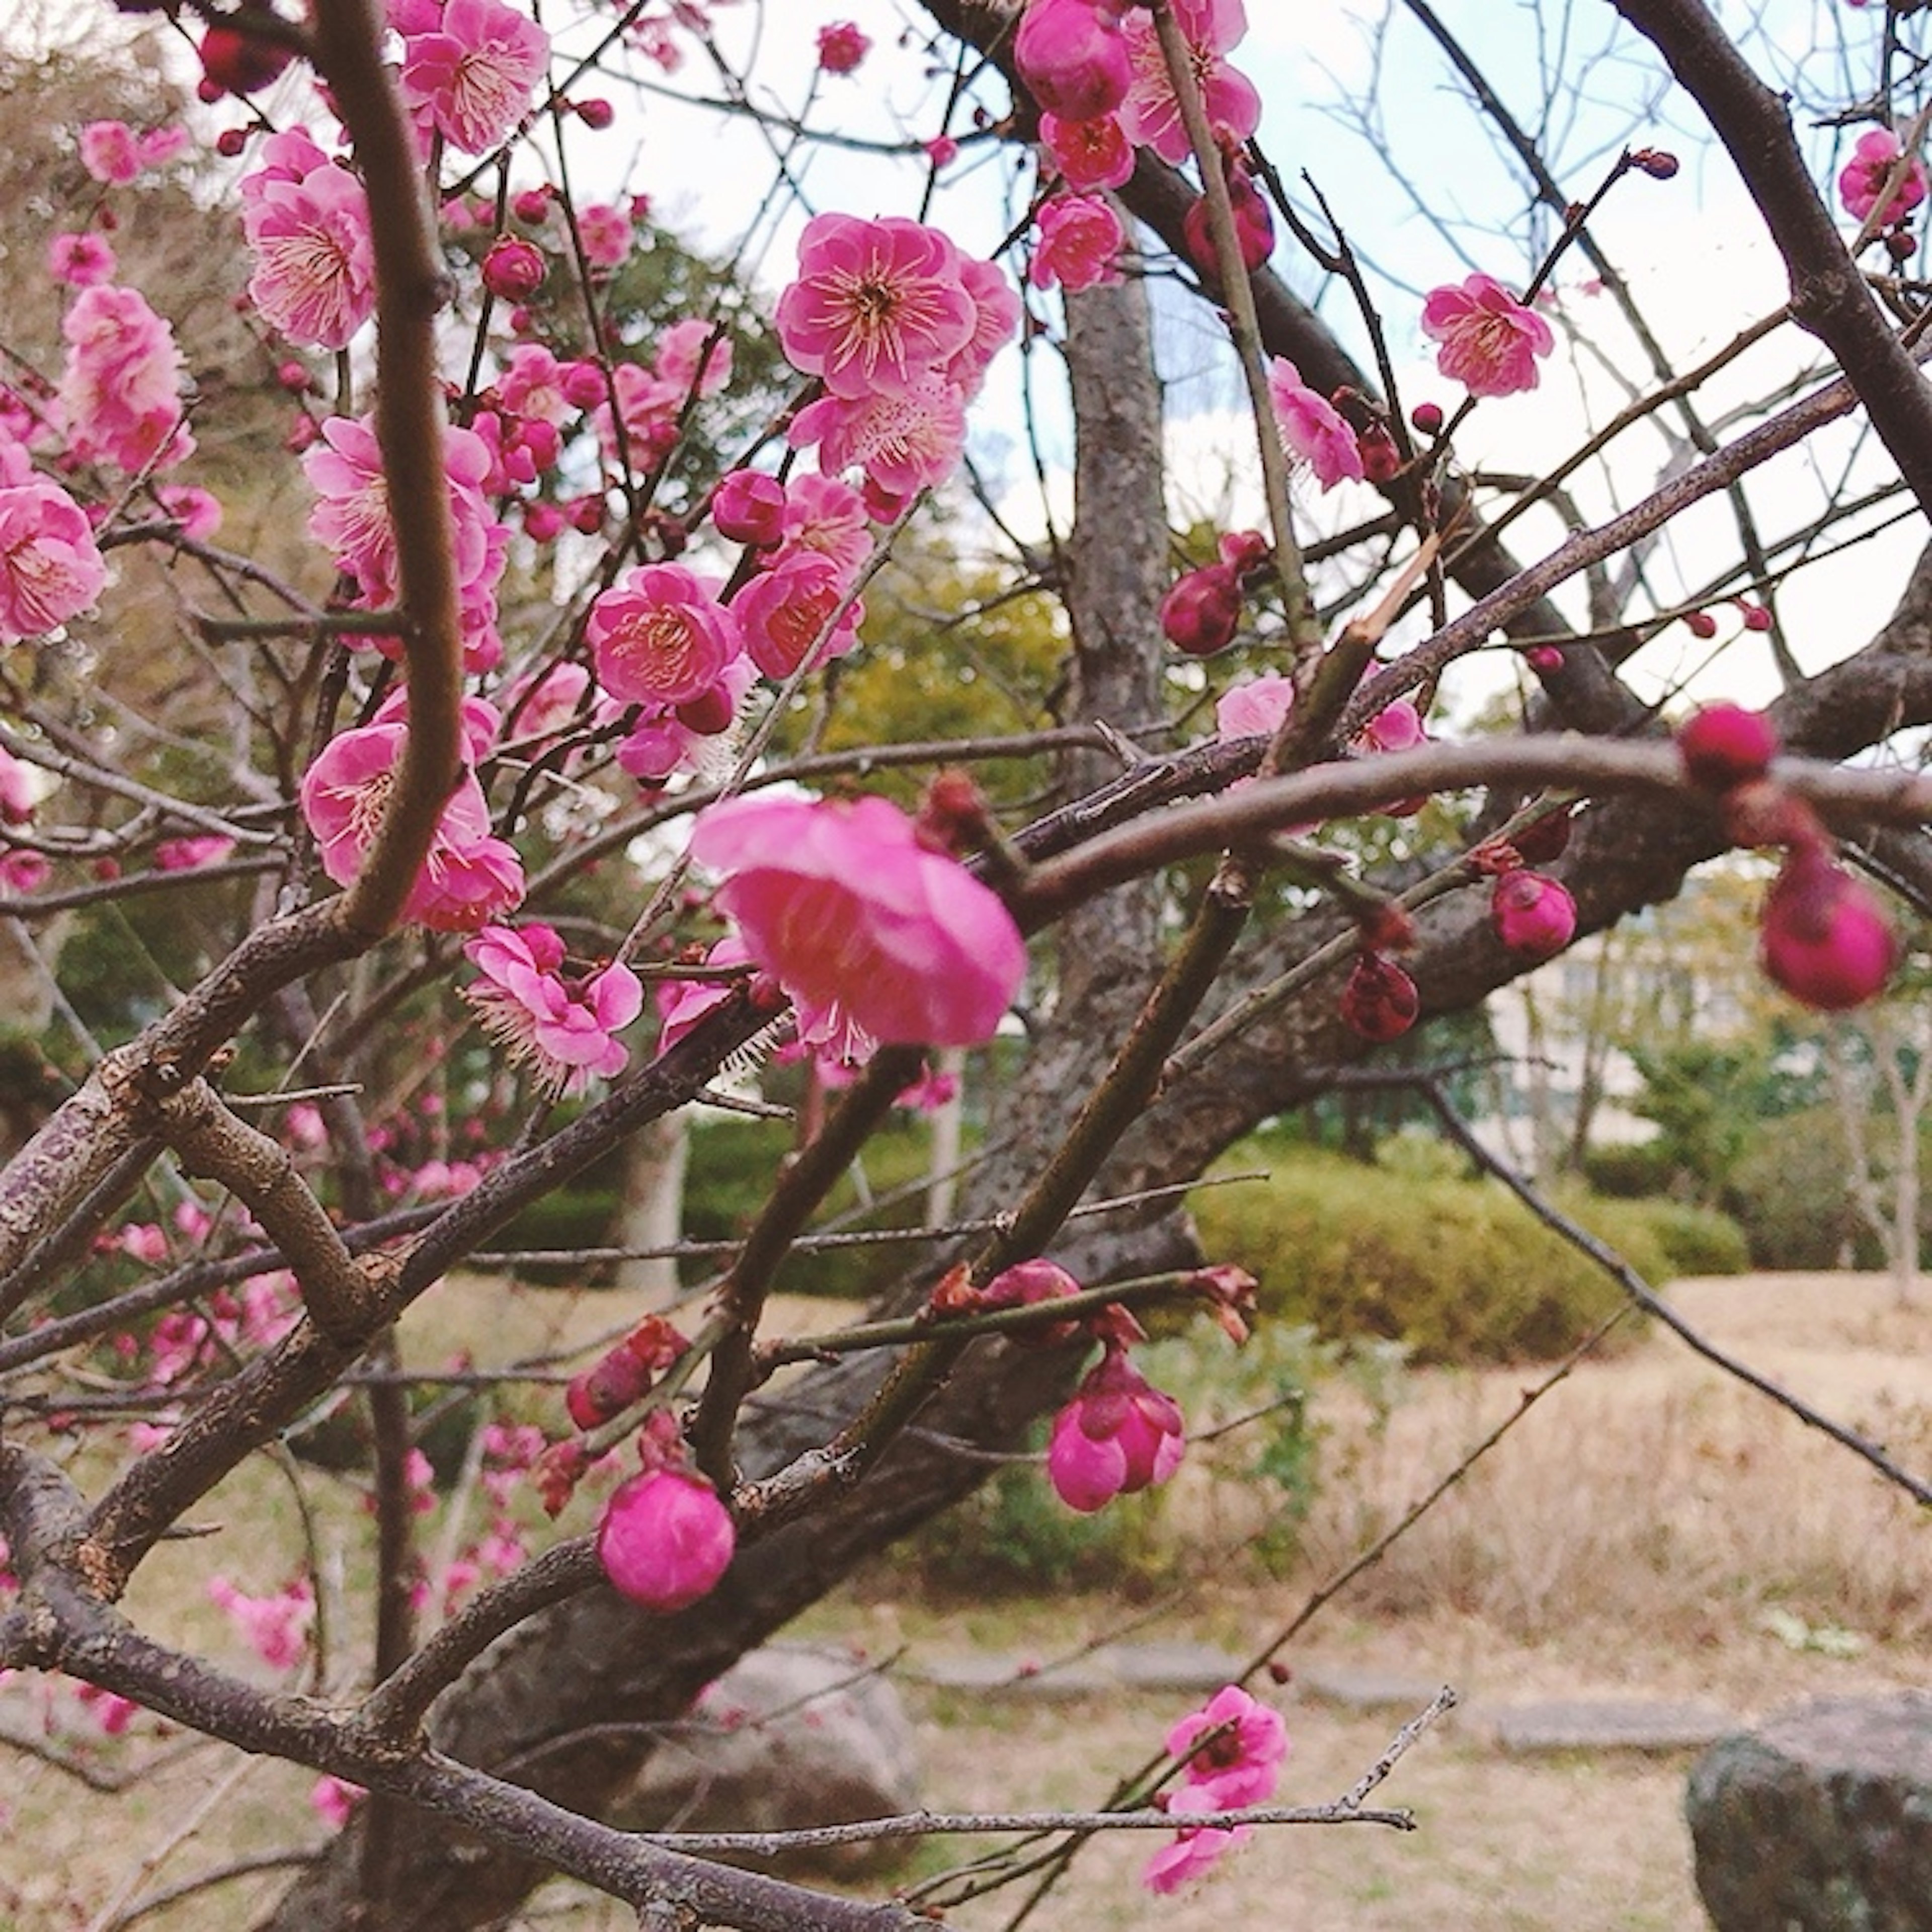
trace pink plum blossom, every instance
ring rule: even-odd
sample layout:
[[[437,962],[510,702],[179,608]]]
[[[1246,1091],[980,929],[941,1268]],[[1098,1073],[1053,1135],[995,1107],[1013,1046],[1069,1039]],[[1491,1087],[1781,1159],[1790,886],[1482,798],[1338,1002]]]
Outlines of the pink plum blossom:
[[[959,250],[943,232],[902,217],[868,222],[838,212],[814,217],[800,239],[799,276],[781,295],[775,317],[782,346],[795,368],[821,378],[831,394],[858,399],[880,388],[905,388],[920,374],[941,368],[974,334],[974,303],[962,284]]]
[[[488,153],[507,139],[527,108],[548,59],[549,36],[532,18],[499,0],[448,0],[436,30],[405,37],[400,80],[404,97],[414,113],[461,152]]]
[[[195,442],[183,419],[181,388],[184,364],[170,328],[136,290],[110,284],[84,289],[69,310],[62,326],[68,350],[58,394],[62,417],[72,453],[84,461],[104,460],[129,472],[173,466],[192,454]]]
[[[0,823],[18,826],[30,821],[37,802],[37,790],[28,766],[9,752],[0,748]]]
[[[1292,707],[1294,693],[1292,678],[1277,674],[1266,674],[1230,687],[1216,702],[1216,736],[1222,743],[1250,736],[1273,736]]]
[[[1028,278],[1035,286],[1051,289],[1058,284],[1072,292],[1120,280],[1118,260],[1126,239],[1118,216],[1109,202],[1096,196],[1057,194],[1048,198],[1037,211],[1038,240]]]
[[[338,1832],[346,1826],[356,1804],[367,1795],[364,1788],[328,1774],[318,1779],[309,1793],[309,1803],[319,1818]]]
[[[1862,135],[1854,146],[1852,157],[1839,175],[1838,184],[1840,200],[1849,213],[1862,224],[1873,218],[1887,181],[1904,152],[1896,134],[1888,128],[1871,128]],[[1927,198],[1927,172],[1923,163],[1915,154],[1908,165],[1900,183],[1877,218],[1881,226],[1900,222]]]
[[[161,841],[154,848],[152,860],[156,871],[170,872],[192,870],[224,860],[234,848],[235,840],[223,835],[213,834]]]
[[[1054,1420],[1047,1455],[1048,1479],[1061,1500],[1078,1512],[1093,1513],[1119,1494],[1136,1492],[1168,1479],[1181,1461],[1186,1442],[1181,1411],[1172,1398],[1155,1388],[1132,1366],[1124,1348],[1111,1344]]]
[[[610,1079],[622,1071],[628,1055],[616,1037],[641,1012],[643,992],[636,974],[620,961],[572,986],[561,974],[566,953],[561,939],[549,926],[534,923],[518,929],[490,925],[466,943],[464,951],[483,977],[464,992],[486,1033],[506,1050],[513,1063],[531,1066],[541,1086],[553,1097],[582,1090],[592,1075]]]
[[[1295,364],[1280,356],[1273,358],[1268,370],[1268,389],[1283,443],[1290,454],[1306,464],[1324,492],[1344,481],[1361,481],[1364,470],[1355,434],[1329,400],[1303,384]]]
[[[658,1052],[666,1053],[693,1030],[706,1015],[724,1003],[734,990],[734,982],[727,980],[664,980],[658,981],[654,993],[660,1022]],[[742,940],[736,934],[728,934],[707,950],[703,963],[709,968],[751,964],[751,956]]]
[[[1107,114],[1072,120],[1048,112],[1040,116],[1040,140],[1050,159],[1069,188],[1082,194],[1121,186],[1132,176],[1135,165],[1135,152],[1116,115]]]
[[[1000,899],[952,858],[922,845],[912,820],[884,799],[833,802],[762,796],[731,800],[700,814],[690,848],[698,861],[724,874],[716,902],[736,923],[752,958],[776,978],[797,1010],[801,1038],[815,1045],[850,1024],[882,1042],[968,1046],[990,1039],[1017,991],[1025,969],[1025,946]]]
[[[0,488],[0,645],[48,634],[92,604],[105,585],[107,572],[86,515],[65,490],[28,472],[23,481]]]
[[[1462,384],[1473,396],[1498,397],[1532,390],[1539,382],[1538,358],[1552,352],[1555,340],[1547,322],[1532,309],[1519,302],[1494,278],[1479,273],[1469,275],[1461,285],[1441,286],[1429,292],[1420,318],[1423,334],[1440,344],[1436,364],[1442,376]]]
[[[782,538],[787,494],[785,485],[776,477],[746,468],[730,471],[720,482],[711,500],[711,518],[719,533],[730,541],[762,548],[774,548]]]
[[[1110,113],[1120,106],[1126,95],[1131,73],[1128,49],[1114,15],[1084,0],[1028,0],[1014,40],[1014,58],[1028,89],[1043,109],[1066,118],[1088,118]]]
[[[850,74],[861,64],[872,43],[854,21],[840,20],[820,27],[817,38],[818,64],[822,71],[836,75]]]
[[[856,642],[857,627],[864,618],[863,603],[855,598],[831,630],[826,630],[844,596],[843,575],[830,559],[814,552],[802,552],[781,561],[746,583],[730,607],[752,661],[766,676],[780,682],[793,675],[816,646],[814,665],[848,654]]]
[[[278,1671],[289,1670],[303,1659],[315,1609],[313,1593],[307,1582],[300,1580],[271,1596],[254,1597],[242,1591],[223,1574],[210,1576],[206,1587],[209,1600],[226,1614],[236,1630],[269,1667]]]
[[[244,185],[244,230],[256,264],[248,285],[250,296],[266,319],[292,342],[333,350],[344,348],[374,310],[374,264],[366,194],[356,176],[325,160],[293,182],[278,171],[260,172]]]
[[[621,1594],[649,1610],[666,1613],[685,1608],[709,1594],[730,1563],[736,1534],[730,1514],[709,1484],[674,1468],[658,1468],[626,1480],[611,1494],[597,1533],[597,1553],[609,1581]]]
[[[615,268],[629,256],[636,240],[631,217],[622,209],[608,203],[596,203],[578,210],[578,232],[586,257],[593,268]]]
[[[1169,1894],[1211,1868],[1226,1852],[1252,1835],[1252,1827],[1242,1824],[1229,1828],[1181,1826],[1174,1840],[1156,1853],[1143,1870],[1142,1882],[1147,1889],[1157,1894]],[[1166,1808],[1177,1817],[1226,1808],[1216,1803],[1204,1786],[1187,1786],[1172,1795]]]
[[[1252,82],[1222,58],[1246,35],[1246,22],[1242,0],[1174,0],[1173,14],[1188,44],[1211,128],[1238,145],[1253,135],[1260,122],[1260,98]],[[1190,158],[1191,148],[1151,16],[1143,10],[1129,14],[1124,25],[1132,77],[1121,111],[1122,124],[1130,139],[1177,166]]]
[[[1272,1796],[1290,1747],[1286,1726],[1279,1714],[1236,1685],[1228,1684],[1215,1694],[1204,1706],[1182,1718],[1169,1730],[1165,1742],[1168,1754],[1182,1766],[1187,1784],[1202,1789],[1216,1810],[1232,1810],[1264,1803]]]
[[[784,542],[775,562],[803,550],[828,556],[844,578],[856,572],[868,559],[872,545],[864,504],[859,492],[835,476],[809,472],[790,484],[784,515]]]
[[[112,248],[103,236],[88,232],[57,233],[48,243],[48,262],[50,274],[68,286],[77,288],[97,286],[112,280],[118,266]]]
[[[787,434],[794,447],[819,446],[820,464],[827,472],[862,468],[868,482],[896,498],[904,499],[943,482],[958,465],[965,442],[965,398],[960,390],[938,373],[923,373],[902,388],[880,389],[860,398],[824,395],[797,412]]]
[[[1412,1028],[1420,1013],[1420,994],[1412,978],[1401,966],[1376,951],[1365,950],[1358,953],[1338,1004],[1339,1016],[1351,1030],[1370,1041],[1382,1044],[1400,1036]]]
[[[142,171],[142,162],[135,133],[125,122],[113,119],[102,119],[86,123],[80,131],[78,146],[83,168],[94,180],[104,184],[124,185],[134,182]]]
[[[716,683],[727,665],[744,648],[737,617],[717,601],[715,586],[679,565],[635,566],[598,597],[591,607],[586,629],[600,686],[619,702],[670,706],[692,700]]]
[[[945,364],[939,373],[968,399],[977,394],[992,360],[1017,334],[1022,312],[1021,299],[1002,269],[993,262],[964,256],[961,261],[961,281],[974,308],[973,332],[962,346]]]

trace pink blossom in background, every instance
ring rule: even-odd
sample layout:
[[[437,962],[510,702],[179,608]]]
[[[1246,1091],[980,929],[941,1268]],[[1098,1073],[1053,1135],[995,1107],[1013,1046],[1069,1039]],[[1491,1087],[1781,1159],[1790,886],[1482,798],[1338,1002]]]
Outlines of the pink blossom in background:
[[[92,232],[68,232],[55,235],[48,243],[49,272],[58,280],[71,287],[84,288],[100,286],[112,280],[118,266],[113,250],[104,237]]]
[[[56,484],[31,476],[0,490],[0,645],[48,634],[93,603],[105,585],[107,572],[87,518],[70,496]]]
[[[75,1686],[75,1694],[104,1735],[116,1738],[125,1734],[134,1718],[142,1714],[143,1707],[130,1700],[91,1684],[82,1683]]]
[[[656,982],[654,994],[660,1021],[658,1052],[666,1053],[692,1032],[706,1015],[722,1004],[734,991],[734,982],[664,980]],[[707,950],[703,962],[706,967],[719,968],[751,964],[751,956],[741,938],[736,934],[728,934]]]
[[[93,179],[104,184],[124,185],[134,182],[142,171],[142,162],[134,131],[122,121],[104,118],[85,124],[77,140],[82,167]]]
[[[30,821],[37,802],[37,788],[27,765],[9,752],[0,748],[0,822],[17,826]]]
[[[544,71],[549,52],[549,36],[532,18],[499,0],[448,0],[436,29],[405,38],[400,83],[404,98],[413,112],[462,153],[487,153],[506,140],[531,104],[532,93]]]
[[[902,388],[876,391],[860,399],[826,394],[798,412],[787,434],[794,448],[818,447],[823,470],[836,473],[861,467],[868,482],[896,498],[905,499],[944,481],[956,468],[964,451],[966,431],[965,399],[962,392],[939,374],[927,373]]]
[[[536,676],[526,676],[501,694],[507,728],[524,739],[543,738],[563,730],[578,721],[585,694],[591,686],[590,673],[582,665],[569,662],[556,662]]]
[[[1118,282],[1121,278],[1117,261],[1126,240],[1119,218],[1109,202],[1097,196],[1056,194],[1042,204],[1036,217],[1039,234],[1028,276],[1034,285],[1049,289],[1058,285],[1071,292]]]
[[[1854,146],[1852,157],[1838,176],[1838,185],[1841,202],[1853,218],[1862,224],[1873,217],[1890,174],[1904,152],[1896,134],[1889,128],[1872,128],[1862,134]],[[1927,170],[1916,154],[1879,218],[1880,226],[1890,226],[1901,220],[1927,198]]]
[[[1167,1754],[1183,1767],[1186,1782],[1203,1790],[1215,1809],[1231,1810],[1264,1803],[1272,1796],[1290,1747],[1286,1726],[1278,1713],[1234,1684],[1228,1684],[1215,1694],[1204,1706],[1182,1718],[1170,1730],[1165,1741]]]
[[[1180,1827],[1174,1840],[1154,1855],[1143,1870],[1142,1882],[1148,1891],[1162,1895],[1170,1894],[1207,1872],[1229,1850],[1252,1835],[1252,1827],[1244,1825],[1229,1828]],[[1216,1804],[1204,1787],[1190,1786],[1173,1793],[1166,1808],[1177,1817],[1226,1808]]]
[[[575,408],[564,392],[562,367],[549,349],[536,344],[519,344],[510,350],[504,369],[494,385],[506,409],[519,417],[561,425]]]
[[[962,285],[960,251],[941,231],[901,217],[869,222],[836,212],[814,217],[800,240],[799,277],[782,293],[775,316],[782,347],[795,368],[821,378],[831,393],[858,399],[881,387],[904,387],[921,374],[942,368],[974,334],[974,304]]]
[[[586,626],[599,684],[620,702],[672,705],[693,699],[716,682],[728,662],[744,649],[737,617],[717,601],[716,584],[676,565],[634,566],[595,600]]]
[[[1048,112],[1040,117],[1040,140],[1069,188],[1081,193],[1122,186],[1132,176],[1135,164],[1134,149],[1116,115],[1109,114],[1070,120]]]
[[[625,1481],[610,1496],[597,1533],[597,1552],[608,1580],[620,1592],[649,1610],[666,1613],[686,1607],[710,1592],[730,1563],[736,1532],[730,1514],[710,1485],[675,1469],[658,1468]]]
[[[534,923],[520,929],[488,926],[465,944],[464,952],[483,976],[463,992],[487,1035],[504,1048],[513,1064],[532,1066],[540,1085],[553,1097],[582,1091],[592,1076],[610,1078],[622,1070],[628,1054],[615,1036],[635,1021],[642,1008],[641,983],[628,966],[616,962],[572,985],[562,976],[565,947],[554,928]]]
[[[1344,481],[1361,481],[1364,472],[1355,434],[1330,401],[1302,383],[1298,368],[1284,357],[1274,357],[1268,370],[1269,393],[1284,446],[1290,454],[1306,465],[1324,492]]]
[[[155,870],[168,872],[190,870],[221,861],[234,849],[235,840],[225,836],[216,834],[161,841],[154,849],[153,860]]]
[[[818,645],[814,665],[848,654],[856,642],[857,626],[863,620],[863,602],[855,599],[833,629],[820,638],[844,595],[843,575],[828,558],[807,551],[784,560],[748,580],[730,606],[752,662],[768,678],[782,682],[806,662],[806,654]]]
[[[1186,1438],[1181,1412],[1173,1399],[1154,1388],[1132,1366],[1124,1348],[1111,1344],[1054,1420],[1047,1455],[1048,1474],[1054,1491],[1069,1507],[1083,1514],[1096,1511],[1119,1494],[1134,1492],[1168,1479],[1182,1460]]]
[[[1815,1010],[1839,1012],[1861,1005],[1882,991],[1898,961],[1899,944],[1882,908],[1870,890],[1819,845],[1807,844],[1792,849],[1766,898],[1761,925],[1761,961],[1768,976],[1790,995]]]
[[[333,350],[343,348],[374,313],[376,295],[374,258],[365,191],[356,176],[325,160],[296,181],[265,169],[244,183],[244,230],[255,264],[248,287],[250,298],[266,320],[292,342]]]
[[[1042,109],[1068,118],[1089,118],[1113,112],[1126,98],[1131,72],[1128,49],[1114,14],[1082,0],[1028,0],[1014,41],[1013,56],[1023,81]]]
[[[724,876],[715,902],[737,925],[752,957],[777,980],[797,1009],[801,1037],[814,1042],[846,1021],[883,1042],[972,1046],[991,1038],[1018,990],[1025,969],[1025,947],[1011,916],[999,898],[952,859],[921,844],[911,819],[881,798],[824,802],[760,796],[716,804],[700,815],[691,843],[693,857]]]
[[[634,227],[627,212],[611,205],[600,203],[580,208],[578,215],[578,235],[586,259],[593,268],[614,268],[626,260],[635,244]]]
[[[84,461],[103,460],[130,473],[150,468],[170,468],[192,454],[196,444],[182,417],[182,360],[170,326],[136,291],[112,284],[83,289],[63,319],[62,333],[69,346],[58,394],[61,416],[72,453]]]
[[[1173,12],[1191,50],[1210,128],[1238,143],[1246,141],[1258,127],[1261,98],[1251,82],[1222,58],[1244,38],[1247,26],[1242,0],[1174,0]],[[1129,14],[1124,26],[1131,68],[1131,80],[1120,113],[1127,136],[1176,166],[1189,160],[1192,152],[1151,18],[1144,10]]]
[[[670,325],[656,339],[656,372],[659,379],[677,388],[680,407],[692,394],[706,398],[720,393],[728,383],[734,367],[731,340],[701,318],[689,317]]]
[[[192,485],[161,485],[155,493],[168,519],[178,526],[181,537],[191,542],[205,541],[216,533],[223,521],[224,512],[219,500],[207,490]]]
[[[860,65],[871,46],[871,41],[854,21],[843,20],[830,22],[818,28],[817,40],[818,64],[822,71],[840,76],[851,74]]]
[[[312,1786],[308,1798],[311,1808],[320,1820],[338,1832],[346,1826],[356,1806],[367,1795],[364,1788],[331,1775],[323,1775]]]
[[[38,890],[51,874],[51,865],[43,854],[22,848],[0,848],[0,886],[10,893],[27,893]]]
[[[1362,749],[1388,753],[1412,748],[1426,740],[1426,730],[1414,701],[1404,698],[1394,700],[1379,710],[1364,728],[1356,742]]]
[[[142,169],[161,166],[187,150],[191,139],[188,128],[177,122],[142,133],[136,138],[136,156]]]
[[[1461,284],[1442,286],[1429,292],[1420,317],[1423,334],[1440,344],[1436,365],[1443,376],[1462,384],[1473,396],[1499,397],[1535,388],[1540,376],[1537,359],[1552,352],[1555,338],[1546,320],[1516,300],[1501,284],[1486,274],[1473,274]]]
[[[254,166],[242,179],[238,187],[244,203],[262,194],[273,181],[298,184],[320,169],[333,165],[329,155],[315,140],[306,128],[298,124],[268,136],[259,146]]]
[[[314,1594],[306,1582],[299,1580],[272,1596],[254,1597],[242,1592],[224,1575],[210,1576],[206,1587],[209,1600],[227,1615],[236,1630],[272,1669],[284,1672],[302,1660],[314,1614]]]

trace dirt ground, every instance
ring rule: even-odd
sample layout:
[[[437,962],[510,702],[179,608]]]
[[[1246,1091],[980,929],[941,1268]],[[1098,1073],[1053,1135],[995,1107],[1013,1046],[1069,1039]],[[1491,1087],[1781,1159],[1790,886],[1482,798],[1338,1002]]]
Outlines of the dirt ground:
[[[1918,1511],[1843,1450],[1731,1384],[1660,1333],[1612,1362],[1582,1366],[1452,1491],[1450,1498],[1281,1655],[1300,1678],[1345,1669],[1454,1684],[1468,1702],[1406,1754],[1375,1801],[1413,1809],[1419,1830],[1296,1827],[1259,1834],[1190,1892],[1155,1900],[1138,1882],[1154,1838],[1096,1843],[1024,1922],[1034,1932],[1159,1926],[1166,1932],[1278,1925],[1302,1932],[1410,1932],[1418,1925],[1514,1932],[1682,1932],[1700,1925],[1680,1803],[1692,1752],[1510,1755],[1494,1742],[1487,1720],[1502,1704],[1539,1697],[1666,1697],[1710,1701],[1744,1720],[1804,1696],[1932,1682],[1932,1540]],[[1515,1406],[1534,1371],[1416,1375],[1379,1426],[1334,1398],[1323,1449],[1348,1476],[1322,1492],[1297,1570],[1273,1582],[1238,1561],[1239,1501],[1201,1500],[1197,1587],[1160,1619],[1102,1596],[941,1606],[878,1581],[814,1614],[812,1632],[901,1658],[934,1808],[1091,1806],[1195,1700],[1134,1691],[1070,1703],[934,1690],[913,1681],[922,1663],[980,1646],[1048,1660],[1099,1637],[1198,1641],[1249,1652],[1284,1625],[1312,1588]],[[124,1923],[217,1932],[244,1927],[282,1881],[265,1874],[129,1919],[125,1908],[235,1856],[316,1840],[305,1775],[205,1747],[187,1751],[137,1792],[93,1792],[16,1753],[0,1754],[0,1932],[114,1932]],[[1832,1274],[1687,1282],[1672,1294],[1703,1333],[1877,1440],[1915,1472],[1932,1472],[1932,1306],[1897,1310],[1883,1281]],[[1278,1696],[1294,1741],[1281,1801],[1332,1802],[1376,1760],[1407,1711],[1341,1708],[1290,1684]],[[565,1888],[535,1899],[524,1923],[629,1932],[631,1916]],[[1010,1924],[1023,1887],[955,1910],[947,1922],[979,1932]],[[985,1847],[957,1842],[921,1850],[904,1874],[913,1882]],[[220,1624],[180,1585],[183,1633],[218,1647]],[[169,1564],[158,1562],[147,1588],[167,1589]]]

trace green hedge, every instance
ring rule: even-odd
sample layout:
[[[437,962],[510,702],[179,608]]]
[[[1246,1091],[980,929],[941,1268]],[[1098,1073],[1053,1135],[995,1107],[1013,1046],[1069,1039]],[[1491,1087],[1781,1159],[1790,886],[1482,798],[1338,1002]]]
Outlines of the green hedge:
[[[1421,1163],[1402,1159],[1402,1172],[1307,1153],[1273,1164],[1268,1182],[1204,1190],[1192,1202],[1210,1258],[1245,1265],[1261,1280],[1263,1307],[1275,1318],[1311,1324],[1324,1336],[1400,1340],[1418,1362],[1486,1364],[1550,1358],[1564,1353],[1620,1303],[1621,1291],[1603,1270],[1542,1226],[1497,1183],[1416,1172]],[[1562,1204],[1654,1284],[1682,1273],[1740,1269],[1745,1263],[1742,1237],[1720,1217],[1664,1202],[1614,1202],[1572,1193]],[[1228,1168],[1256,1166],[1235,1150]]]

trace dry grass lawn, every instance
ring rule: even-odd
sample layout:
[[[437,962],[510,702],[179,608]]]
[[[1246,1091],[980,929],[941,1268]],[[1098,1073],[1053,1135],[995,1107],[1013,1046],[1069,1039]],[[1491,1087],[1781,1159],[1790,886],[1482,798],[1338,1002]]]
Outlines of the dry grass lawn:
[[[1688,1755],[1509,1756],[1490,1739],[1483,1713],[1512,1700],[1587,1695],[1701,1697],[1748,1718],[1797,1697],[1882,1684],[1932,1684],[1932,1544],[1918,1512],[1844,1451],[1741,1390],[1660,1334],[1612,1363],[1582,1366],[1373,1570],[1330,1606],[1282,1660],[1301,1672],[1344,1666],[1456,1684],[1468,1705],[1409,1753],[1380,1796],[1416,1810],[1420,1832],[1304,1828],[1261,1834],[1192,1893],[1156,1903],[1137,1885],[1150,1840],[1096,1844],[1028,1922],[1034,1932],[1144,1924],[1184,1932],[1232,1925],[1385,1932],[1424,1925],[1526,1932],[1673,1932],[1700,1924],[1679,1807]],[[317,1842],[302,1774],[150,1736],[136,1754],[159,1759],[153,1778],[126,1793],[94,1792],[32,1756],[0,1752],[0,1932],[115,1932],[127,1906],[228,1858]],[[1199,1587],[1135,1635],[1202,1638],[1244,1653],[1282,1626],[1308,1593],[1515,1405],[1532,1371],[1415,1375],[1382,1428],[1346,1393],[1324,1397],[1325,1484],[1295,1574],[1269,1582],[1239,1553],[1253,1526],[1244,1496],[1197,1489],[1169,1516],[1190,1538],[1186,1570]],[[1834,1275],[1684,1282],[1673,1294],[1711,1337],[1880,1440],[1910,1468],[1932,1472],[1932,1310],[1895,1310],[1882,1281]],[[1137,1693],[1073,1705],[910,1689],[935,1808],[1094,1804],[1118,1767],[1144,1757],[1187,1700]],[[893,1588],[891,1573],[814,1616],[813,1628],[909,1664],[985,1642],[1048,1660],[1142,1614],[1105,1598],[938,1608]],[[263,1588],[285,1573],[297,1548],[283,1478],[256,1468],[209,1501],[224,1536],[160,1552],[141,1579],[135,1614],[239,1660],[202,1588],[215,1568]],[[1403,1714],[1337,1709],[1294,1693],[1282,1691],[1295,1742],[1284,1800],[1336,1798],[1376,1757]],[[496,1311],[499,1342],[520,1352],[607,1328],[614,1302],[537,1297]],[[278,1882],[267,1874],[141,1916],[144,1926],[238,1932]],[[628,1932],[629,1916],[564,1888],[536,1900],[530,1922]],[[310,1486],[341,1521],[328,1546],[350,1596],[363,1557],[344,1491],[327,1478]],[[1016,1892],[960,1909],[949,1922],[987,1932],[1006,1922]],[[446,1352],[434,1304],[410,1345],[419,1361]],[[39,1708],[19,1685],[0,1695],[0,1713]],[[934,1872],[958,1846],[922,1851],[913,1871]],[[471,1282],[446,1294],[502,1293]]]

